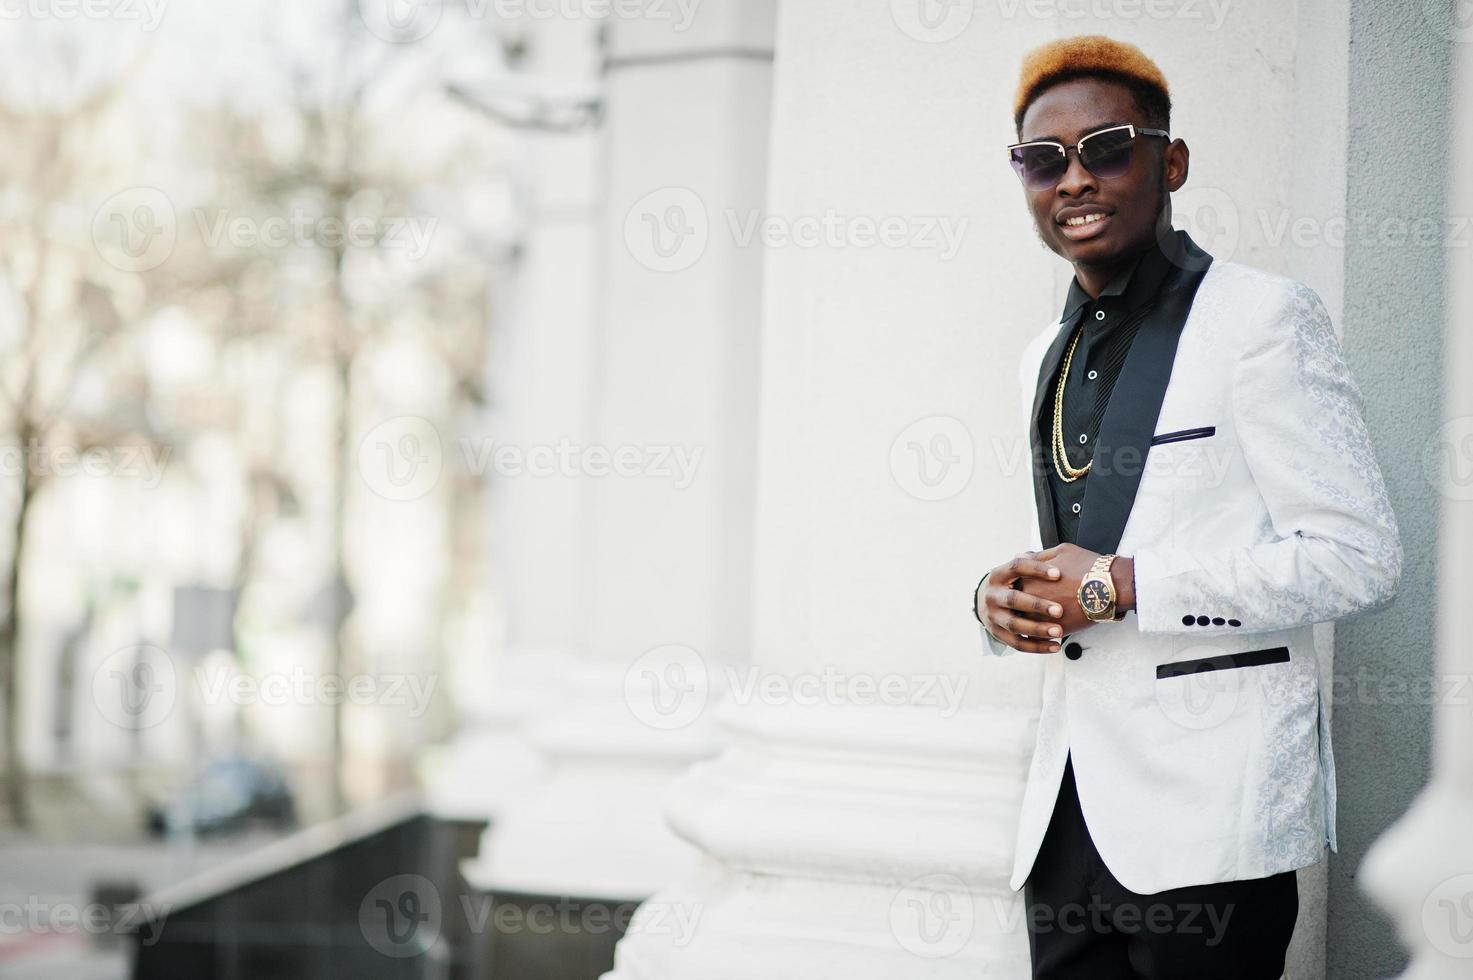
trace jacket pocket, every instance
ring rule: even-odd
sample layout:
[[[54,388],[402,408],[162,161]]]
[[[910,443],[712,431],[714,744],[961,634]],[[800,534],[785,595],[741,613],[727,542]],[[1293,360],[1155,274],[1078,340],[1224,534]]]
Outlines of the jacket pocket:
[[[1251,667],[1279,663],[1286,663],[1290,661],[1289,649],[1285,646],[1158,665],[1156,669],[1157,680],[1201,672]]]
[[[1152,437],[1149,445],[1155,445],[1208,437],[1215,434],[1215,426],[1204,426],[1159,434]]]

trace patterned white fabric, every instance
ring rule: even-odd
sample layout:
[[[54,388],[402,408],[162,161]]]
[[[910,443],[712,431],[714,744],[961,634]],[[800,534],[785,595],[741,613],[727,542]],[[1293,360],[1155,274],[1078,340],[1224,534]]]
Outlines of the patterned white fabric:
[[[1363,418],[1361,395],[1343,361],[1330,319],[1319,297],[1305,285],[1236,263],[1218,261],[1209,268],[1186,320],[1155,431],[1159,434],[1212,426],[1213,434],[1153,445],[1117,553],[1134,557],[1138,607],[1118,623],[1097,624],[1067,637],[1084,648],[1078,660],[1047,654],[1042,712],[1018,833],[1012,887],[1022,888],[1047,827],[1067,756],[1072,751],[1081,806],[1099,854],[1122,884],[1138,893],[1273,874],[1316,863],[1335,842],[1335,774],[1323,686],[1311,626],[1378,608],[1393,599],[1403,561],[1398,529]],[[1157,665],[1287,646],[1290,661],[1157,678]],[[1019,369],[1024,433],[1040,365],[1061,324],[1053,323],[1025,349]],[[979,627],[985,651],[1016,654]],[[1036,514],[1022,548],[1039,549]],[[1223,622],[1196,626],[1198,615]]]

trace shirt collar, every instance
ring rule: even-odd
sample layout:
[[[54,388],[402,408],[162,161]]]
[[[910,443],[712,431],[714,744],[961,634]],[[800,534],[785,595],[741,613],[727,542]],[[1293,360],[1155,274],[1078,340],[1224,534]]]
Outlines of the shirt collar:
[[[1155,297],[1173,264],[1161,246],[1171,249],[1180,248],[1178,240],[1184,233],[1177,230],[1165,242],[1153,245],[1113,279],[1101,292],[1100,301],[1119,298],[1126,310],[1134,310]],[[1093,300],[1074,277],[1071,282],[1061,322],[1069,321],[1076,317],[1085,305]]]

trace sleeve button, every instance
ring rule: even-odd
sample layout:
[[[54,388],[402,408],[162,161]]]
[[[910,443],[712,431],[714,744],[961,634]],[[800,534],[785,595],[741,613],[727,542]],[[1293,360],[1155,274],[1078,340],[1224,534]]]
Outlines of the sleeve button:
[[[1226,620],[1222,617],[1213,617],[1211,621],[1213,625],[1220,626],[1225,624]]]
[[[1190,614],[1182,616],[1182,621],[1183,625],[1191,626],[1195,624],[1195,617]]]
[[[1064,646],[1064,653],[1067,658],[1071,660],[1078,660],[1082,655],[1082,646],[1077,642],[1071,641]]]
[[[1229,619],[1227,624],[1233,627],[1238,627],[1242,625],[1241,621],[1237,619]]]
[[[1199,615],[1196,620],[1197,625],[1202,626],[1209,625],[1210,619],[1204,615]]]

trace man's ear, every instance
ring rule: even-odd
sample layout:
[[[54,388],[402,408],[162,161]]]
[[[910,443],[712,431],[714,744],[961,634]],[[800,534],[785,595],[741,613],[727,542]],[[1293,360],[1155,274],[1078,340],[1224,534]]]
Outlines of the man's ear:
[[[1166,189],[1170,192],[1174,192],[1180,189],[1187,181],[1189,169],[1189,149],[1184,140],[1176,139],[1168,147],[1165,154],[1165,165]]]

